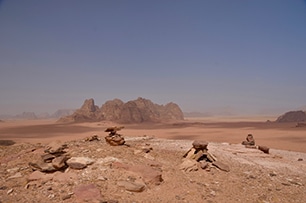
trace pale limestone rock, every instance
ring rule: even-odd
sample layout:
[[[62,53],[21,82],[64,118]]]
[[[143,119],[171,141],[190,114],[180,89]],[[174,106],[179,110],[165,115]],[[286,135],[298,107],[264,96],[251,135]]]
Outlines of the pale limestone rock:
[[[94,160],[90,158],[86,157],[73,157],[69,159],[66,162],[69,167],[75,169],[82,169],[94,163]]]

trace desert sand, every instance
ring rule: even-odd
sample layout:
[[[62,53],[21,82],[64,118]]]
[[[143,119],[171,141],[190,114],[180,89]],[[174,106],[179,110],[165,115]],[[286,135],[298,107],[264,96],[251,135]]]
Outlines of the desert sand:
[[[60,124],[52,120],[18,121],[6,121],[0,124],[0,140],[13,140],[16,144],[8,146],[0,146],[0,202],[50,202],[59,203],[92,202],[119,203],[123,202],[144,203],[166,202],[223,203],[250,202],[254,203],[291,202],[305,202],[306,172],[306,151],[305,147],[306,137],[306,127],[295,128],[295,123],[279,124],[264,121],[272,118],[255,117],[213,118],[187,118],[181,122],[156,124],[151,123],[126,125],[119,133],[123,135],[127,145],[111,146],[103,140],[107,133],[103,131],[108,127],[118,124],[110,122],[79,123],[71,124]],[[45,172],[39,167],[48,163],[41,163],[42,157],[51,156],[45,153],[54,144],[58,146],[66,145],[67,156],[75,158],[79,157],[88,158],[94,162],[82,169],[74,169],[70,166],[55,172]],[[186,166],[185,163],[190,163],[189,159],[183,159],[184,154],[192,147],[193,140],[204,140],[208,142],[208,152],[229,169],[216,167],[213,162],[206,162],[205,169],[201,168],[198,161]],[[257,149],[245,148],[241,143],[249,133],[253,134],[256,144],[270,147],[269,155]],[[89,141],[85,138],[98,134],[99,140]]]
[[[296,123],[281,123],[265,122],[268,120],[275,120],[275,117],[261,117],[249,116],[247,117],[218,117],[196,118],[187,118],[182,122],[156,124],[152,123],[142,124],[129,124],[125,125],[124,136],[132,137],[145,135],[160,138],[179,140],[205,140],[209,142],[225,142],[233,144],[240,143],[244,140],[247,134],[251,133],[254,137],[257,145],[263,145],[271,148],[302,152],[306,152],[306,127],[296,128]],[[94,134],[101,136],[107,135],[104,131],[107,126],[119,125],[108,121],[102,122],[86,123],[64,124],[56,123],[56,120],[12,120],[0,123],[0,139],[12,140],[16,142],[45,143],[55,140],[71,140],[84,138]]]

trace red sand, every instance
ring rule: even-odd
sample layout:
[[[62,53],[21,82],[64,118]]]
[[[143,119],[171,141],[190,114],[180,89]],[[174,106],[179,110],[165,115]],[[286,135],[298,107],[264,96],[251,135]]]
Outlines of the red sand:
[[[306,152],[306,127],[295,128],[296,123],[287,123],[283,124],[266,122],[267,118],[258,118],[254,117],[242,118],[215,118],[186,118],[184,122],[156,124],[135,124],[125,125],[125,127],[120,133],[124,136],[141,136],[145,135],[169,139],[194,140],[198,139],[213,142],[241,143],[249,133],[253,134],[257,145],[267,146],[271,148],[289,150],[293,151]],[[101,137],[108,135],[104,131],[106,127],[112,126],[117,124],[109,122],[86,123],[70,124],[59,124],[52,120],[40,120],[20,121],[7,121],[0,123],[0,140],[6,139],[18,142],[47,143],[53,140],[70,140],[81,139],[96,134]]]

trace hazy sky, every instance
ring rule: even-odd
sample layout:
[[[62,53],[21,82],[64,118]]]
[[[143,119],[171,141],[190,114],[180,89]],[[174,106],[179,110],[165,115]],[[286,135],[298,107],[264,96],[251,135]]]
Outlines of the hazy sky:
[[[15,114],[27,111],[52,113],[58,109],[80,107],[85,99],[94,98],[97,105],[101,106],[105,101],[117,98],[127,101],[142,97],[152,100],[154,103],[165,104],[172,101],[179,104],[184,112],[194,111],[211,112],[217,109],[230,110],[240,113],[269,113],[275,110],[293,109],[306,105],[306,1],[298,0],[158,0],[151,1],[141,0],[90,0],[86,1],[62,0],[5,0],[0,2],[0,114]]]

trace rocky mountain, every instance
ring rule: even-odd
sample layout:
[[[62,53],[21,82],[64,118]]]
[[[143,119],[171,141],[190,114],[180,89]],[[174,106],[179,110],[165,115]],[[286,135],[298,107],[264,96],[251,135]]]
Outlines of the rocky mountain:
[[[120,123],[131,123],[154,122],[158,122],[174,120],[183,120],[184,118],[183,113],[180,108],[177,104],[171,102],[165,105],[156,104],[149,100],[140,97],[135,100],[129,101],[125,103],[119,99],[116,99],[105,102],[100,108],[96,106],[93,99],[87,99],[84,103],[81,108],[77,110],[70,116],[63,117],[59,119],[59,122],[70,122],[99,121],[103,120],[114,121]]]
[[[35,115],[35,114],[34,112],[24,112],[21,114],[19,114],[14,117],[16,119],[25,119],[34,120],[39,118]]]
[[[282,115],[277,118],[276,122],[282,123],[287,122],[305,122],[306,120],[306,112],[304,111],[298,110],[300,111],[290,111]]]
[[[59,109],[54,113],[50,115],[49,113],[42,113],[36,114],[33,112],[24,112],[20,114],[14,115],[10,115],[2,114],[0,115],[0,119],[13,119],[24,120],[41,119],[54,119],[54,118],[58,119],[64,116],[72,115],[73,114],[75,110],[73,109]]]
[[[92,122],[102,120],[104,119],[100,117],[101,115],[100,111],[98,106],[96,106],[93,99],[86,99],[81,108],[76,110],[72,115],[66,116],[59,119],[59,122]]]
[[[60,118],[66,116],[71,115],[76,111],[73,109],[60,109],[58,110],[49,117],[54,118]]]

